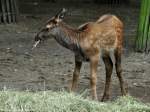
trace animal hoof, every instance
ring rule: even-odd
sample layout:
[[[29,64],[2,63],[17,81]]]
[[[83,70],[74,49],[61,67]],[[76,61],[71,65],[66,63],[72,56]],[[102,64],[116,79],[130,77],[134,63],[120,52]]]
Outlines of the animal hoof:
[[[109,96],[102,96],[104,97],[100,100],[103,102],[108,101],[109,100]]]

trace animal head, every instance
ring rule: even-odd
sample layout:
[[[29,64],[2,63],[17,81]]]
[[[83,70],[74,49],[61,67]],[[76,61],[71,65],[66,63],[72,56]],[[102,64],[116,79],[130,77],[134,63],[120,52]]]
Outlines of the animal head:
[[[64,8],[60,10],[56,15],[52,17],[40,31],[36,34],[35,39],[35,44],[33,45],[33,49],[34,48],[42,41],[46,39],[51,35],[53,35],[54,30],[58,27],[56,26],[60,26],[59,25],[63,20],[67,10]]]

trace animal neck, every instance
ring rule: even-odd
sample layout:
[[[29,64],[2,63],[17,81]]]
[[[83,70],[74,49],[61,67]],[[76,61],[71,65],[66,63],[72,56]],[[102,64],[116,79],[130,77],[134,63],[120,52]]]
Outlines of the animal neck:
[[[70,27],[64,23],[61,23],[61,24],[57,26],[57,27],[53,29],[53,33],[52,33],[57,42],[63,46],[73,51],[77,51],[80,47],[79,42],[79,32],[77,30]]]

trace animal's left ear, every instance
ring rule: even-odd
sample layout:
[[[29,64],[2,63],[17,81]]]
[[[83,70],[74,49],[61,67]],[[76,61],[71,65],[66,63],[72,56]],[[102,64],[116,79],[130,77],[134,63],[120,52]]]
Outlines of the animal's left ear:
[[[63,20],[65,15],[67,11],[64,7],[63,9],[62,9],[56,14],[55,18],[57,22],[59,22]]]

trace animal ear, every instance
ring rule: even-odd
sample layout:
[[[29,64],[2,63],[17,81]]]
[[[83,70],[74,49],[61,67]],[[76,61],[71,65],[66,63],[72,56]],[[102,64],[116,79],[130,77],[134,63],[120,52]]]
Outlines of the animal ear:
[[[56,15],[55,17],[57,22],[62,21],[63,20],[65,15],[67,11],[65,8],[62,8]]]

